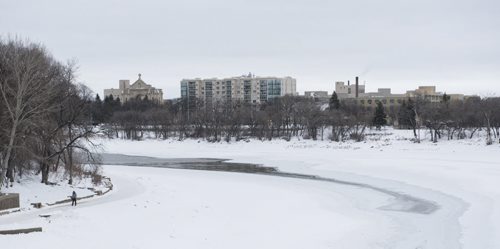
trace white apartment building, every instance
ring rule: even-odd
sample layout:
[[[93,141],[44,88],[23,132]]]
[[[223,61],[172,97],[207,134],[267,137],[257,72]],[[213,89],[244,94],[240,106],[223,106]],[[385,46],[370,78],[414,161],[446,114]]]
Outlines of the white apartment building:
[[[246,103],[259,104],[276,97],[288,95],[296,95],[296,79],[289,77],[258,77],[250,74],[245,76],[226,78],[221,79],[215,78],[199,79],[201,78],[191,79],[184,79],[180,82],[181,86],[181,98],[191,103],[196,100],[201,100],[205,103],[209,103],[215,101],[241,101]]]

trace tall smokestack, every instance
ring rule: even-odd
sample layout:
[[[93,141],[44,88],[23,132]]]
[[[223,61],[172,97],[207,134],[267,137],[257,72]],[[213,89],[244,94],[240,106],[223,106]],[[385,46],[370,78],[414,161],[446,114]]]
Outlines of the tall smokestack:
[[[358,76],[356,76],[355,81],[355,97],[358,98],[359,94],[359,81]]]

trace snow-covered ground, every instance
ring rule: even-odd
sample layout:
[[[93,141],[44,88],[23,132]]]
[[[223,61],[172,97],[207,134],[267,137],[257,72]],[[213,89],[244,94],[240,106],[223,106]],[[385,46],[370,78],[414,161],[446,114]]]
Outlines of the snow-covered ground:
[[[56,181],[56,177],[50,180],[56,184],[54,185],[47,185],[40,182],[40,175],[25,175],[20,179],[11,187],[2,189],[2,192],[7,193],[19,193],[20,197],[20,208],[23,210],[27,210],[32,209],[31,203],[40,203],[43,205],[52,204],[59,201],[68,199],[74,190],[79,198],[96,194],[88,188],[95,188],[90,179],[75,179],[73,185],[67,184],[67,179]]]
[[[337,191],[331,184],[292,179],[229,173],[130,167],[108,166],[105,171],[113,177],[115,188],[109,195],[98,199],[82,201],[76,209],[67,205],[61,208],[47,209],[25,214],[13,214],[6,217],[0,217],[0,229],[10,227],[13,222],[19,227],[34,226],[42,226],[45,232],[18,236],[1,236],[0,241],[9,248],[32,248],[36,244],[38,248],[64,248],[70,243],[72,248],[327,248],[339,246],[345,248],[362,246],[368,241],[377,241],[377,237],[388,232],[389,226],[380,226],[387,221],[377,216],[357,209],[351,198]],[[38,214],[52,214],[52,218],[39,218]]]
[[[369,142],[355,143],[338,143],[326,141],[257,141],[229,143],[208,143],[204,141],[189,140],[181,142],[172,140],[162,141],[150,140],[144,141],[102,140],[107,152],[168,158],[227,158],[237,162],[254,163],[276,167],[284,171],[318,175],[345,181],[357,182],[402,193],[434,203],[439,206],[438,210],[430,214],[391,211],[383,208],[393,204],[392,197],[369,189],[327,182],[234,173],[114,166],[105,166],[104,173],[113,179],[115,190],[106,196],[84,201],[76,208],[65,206],[13,214],[0,218],[0,230],[12,227],[42,226],[45,232],[18,236],[0,236],[0,244],[10,248],[31,248],[35,244],[40,248],[60,248],[70,243],[77,248],[102,247],[118,248],[500,248],[500,148],[498,144],[487,146],[481,140],[441,141],[437,144],[426,142],[415,144],[409,141],[412,132],[387,130],[383,136],[371,136]],[[51,218],[38,218],[39,213],[54,213]]]

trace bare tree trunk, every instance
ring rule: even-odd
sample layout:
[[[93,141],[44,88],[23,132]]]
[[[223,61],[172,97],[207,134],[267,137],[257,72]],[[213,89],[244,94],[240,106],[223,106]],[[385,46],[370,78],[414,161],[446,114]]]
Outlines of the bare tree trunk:
[[[415,115],[415,121],[414,132],[415,138],[417,142],[418,143],[422,142],[421,141],[420,133],[421,123],[420,117],[415,107],[414,111]],[[418,134],[417,132],[418,130]]]
[[[17,129],[17,119],[15,119],[11,129],[10,132],[9,142],[5,151],[5,156],[1,159],[2,165],[0,165],[0,191],[5,181],[5,172],[11,170],[12,167],[10,163],[10,159],[11,157],[15,139],[15,137]]]
[[[486,126],[487,130],[487,133],[486,144],[489,145],[493,144],[492,136],[491,134],[491,130],[490,119],[486,113],[484,113],[484,115],[486,122],[487,128]]]
[[[69,177],[68,184],[73,184],[73,150],[71,146],[69,146],[67,151],[68,153],[68,157]],[[73,139],[72,134],[72,127],[70,123],[68,126],[68,131],[69,139],[71,140]]]

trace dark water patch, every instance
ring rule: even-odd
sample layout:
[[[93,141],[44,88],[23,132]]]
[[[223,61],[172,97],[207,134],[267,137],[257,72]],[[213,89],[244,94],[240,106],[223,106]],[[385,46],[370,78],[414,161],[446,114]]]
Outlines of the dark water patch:
[[[283,177],[328,182],[372,190],[392,197],[393,199],[390,204],[380,207],[381,210],[405,212],[421,214],[431,214],[435,212],[440,208],[438,204],[434,202],[409,195],[363,183],[353,182],[323,177],[314,175],[284,172],[272,167],[268,167],[256,164],[238,163],[228,162],[228,160],[211,158],[174,158],[170,159],[139,156],[133,156],[118,154],[106,154],[102,154],[103,164],[112,165],[118,165],[144,167],[152,167],[195,170],[212,171],[231,172],[255,174],[279,177]]]

